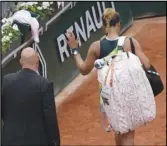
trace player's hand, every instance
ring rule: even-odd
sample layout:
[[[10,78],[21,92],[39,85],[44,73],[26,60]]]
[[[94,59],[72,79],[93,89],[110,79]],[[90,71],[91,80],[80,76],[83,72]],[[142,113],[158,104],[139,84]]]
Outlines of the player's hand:
[[[67,43],[71,49],[76,48],[78,48],[79,44],[79,39],[78,38],[76,39],[74,34],[72,33],[74,32],[68,32],[66,33],[67,39],[68,37]]]

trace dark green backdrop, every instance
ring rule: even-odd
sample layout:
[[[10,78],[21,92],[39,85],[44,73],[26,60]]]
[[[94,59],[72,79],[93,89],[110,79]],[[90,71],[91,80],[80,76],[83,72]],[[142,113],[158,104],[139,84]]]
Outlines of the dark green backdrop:
[[[166,15],[166,2],[160,1],[162,2],[158,1],[153,2],[149,1],[151,2],[145,1],[147,2],[142,1],[144,2],[128,2],[132,11],[133,15],[133,16],[136,20],[136,18],[141,18],[153,16],[159,16]]]

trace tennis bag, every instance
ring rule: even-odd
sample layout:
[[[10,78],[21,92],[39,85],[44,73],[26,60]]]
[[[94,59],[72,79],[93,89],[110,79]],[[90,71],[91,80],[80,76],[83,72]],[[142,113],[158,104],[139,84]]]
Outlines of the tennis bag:
[[[150,122],[155,119],[156,115],[156,107],[153,92],[148,79],[140,61],[138,57],[130,52],[124,52],[122,47],[124,43],[126,36],[121,36],[118,41],[117,48],[117,52],[114,56],[111,52],[111,54],[101,60],[102,65],[101,69],[97,69],[98,76],[98,80],[101,86],[100,95],[102,99],[102,106],[107,116],[111,129],[118,134],[123,134],[133,130]]]

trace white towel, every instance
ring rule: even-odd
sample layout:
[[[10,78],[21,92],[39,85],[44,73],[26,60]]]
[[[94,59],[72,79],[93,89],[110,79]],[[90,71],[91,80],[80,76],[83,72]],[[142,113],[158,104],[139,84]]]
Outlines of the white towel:
[[[39,43],[39,23],[37,19],[31,16],[30,12],[26,10],[19,10],[21,11],[17,11],[16,14],[15,12],[12,18],[20,23],[22,23],[29,24],[31,27],[31,31],[33,38],[35,42]]]

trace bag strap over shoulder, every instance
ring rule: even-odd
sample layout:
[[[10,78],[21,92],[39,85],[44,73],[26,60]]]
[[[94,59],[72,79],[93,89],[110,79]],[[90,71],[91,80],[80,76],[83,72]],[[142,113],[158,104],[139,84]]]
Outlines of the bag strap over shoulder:
[[[126,38],[128,37],[126,36],[123,36],[119,37],[119,38],[117,46],[118,50],[118,51],[122,51],[125,52],[123,48],[124,43]],[[129,58],[129,54],[130,53],[126,52],[128,58]]]
[[[131,49],[133,54],[135,54],[135,48],[132,38],[129,38],[130,40]]]
[[[127,37],[128,36],[120,36],[118,39],[118,41],[117,46],[118,46],[122,47],[124,44],[124,42]]]
[[[120,50],[124,52],[123,46],[126,38],[128,37],[125,36],[120,36],[118,40],[117,47],[119,52]]]
[[[124,52],[123,48],[124,42],[127,37],[128,36],[120,36],[118,39],[117,47],[113,50],[110,54],[103,58],[104,62],[105,61],[109,60],[107,59],[113,56],[116,56],[114,55],[118,52],[116,51],[120,50]],[[118,50],[117,50],[117,49],[118,49]]]

